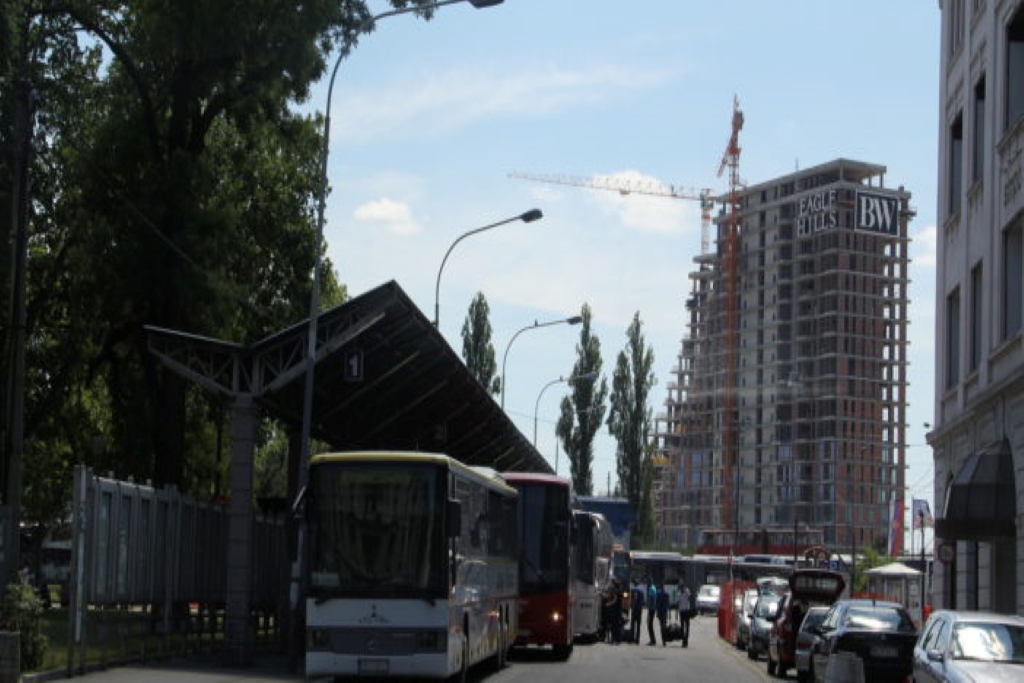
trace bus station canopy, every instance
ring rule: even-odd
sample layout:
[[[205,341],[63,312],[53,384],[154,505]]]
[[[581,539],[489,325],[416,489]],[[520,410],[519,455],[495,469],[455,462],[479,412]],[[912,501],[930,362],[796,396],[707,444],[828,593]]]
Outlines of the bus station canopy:
[[[551,467],[473,375],[435,327],[393,280],[322,313],[318,318],[310,433],[314,438],[327,443],[332,450],[409,450],[445,453],[469,465],[490,467],[499,471],[553,472]],[[247,394],[270,416],[281,420],[298,430],[302,424],[308,347],[308,319],[247,347],[156,328],[147,328],[150,349],[165,365],[214,391],[231,395]]]

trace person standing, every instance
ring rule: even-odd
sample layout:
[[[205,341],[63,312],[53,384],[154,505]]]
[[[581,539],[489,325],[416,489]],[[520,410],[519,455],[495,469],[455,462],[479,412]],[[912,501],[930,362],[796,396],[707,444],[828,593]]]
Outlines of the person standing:
[[[690,621],[692,616],[691,595],[688,587],[680,580],[677,595],[677,605],[680,619],[682,647],[687,647],[690,630]]]
[[[634,644],[639,644],[643,612],[645,591],[640,586],[638,582],[634,578],[630,599],[630,641]]]
[[[668,624],[668,616],[670,597],[663,584],[658,585],[656,600],[656,611],[659,624],[659,629],[661,633],[663,646],[667,646],[666,631]]]
[[[652,579],[647,586],[645,602],[647,609],[647,627],[649,638],[648,645],[657,645],[656,641],[654,627],[658,590],[656,583]]]

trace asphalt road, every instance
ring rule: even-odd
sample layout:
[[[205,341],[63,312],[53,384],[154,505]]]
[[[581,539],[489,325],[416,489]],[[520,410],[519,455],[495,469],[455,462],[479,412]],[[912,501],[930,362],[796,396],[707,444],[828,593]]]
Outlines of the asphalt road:
[[[764,660],[750,662],[745,653],[722,641],[717,635],[715,618],[707,616],[692,620],[690,646],[684,649],[678,644],[647,646],[646,628],[640,645],[600,643],[578,644],[568,662],[555,661],[546,650],[531,649],[514,653],[509,666],[499,671],[474,671],[472,678],[478,683],[619,683],[623,681],[663,681],[688,682],[721,681],[740,683],[768,681]],[[164,662],[115,668],[86,674],[72,679],[84,683],[261,683],[305,680],[301,671],[289,671],[286,658],[260,655],[252,666],[241,668],[228,668],[211,659]],[[791,671],[788,678],[796,680]]]

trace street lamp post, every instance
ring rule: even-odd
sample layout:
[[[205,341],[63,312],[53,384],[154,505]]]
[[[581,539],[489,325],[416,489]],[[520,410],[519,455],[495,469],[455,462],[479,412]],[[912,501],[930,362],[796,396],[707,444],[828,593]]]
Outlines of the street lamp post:
[[[444,256],[438,270],[435,287],[435,308],[434,323],[435,329],[439,324],[439,288],[442,271],[449,255],[457,244],[464,239],[473,235],[510,223],[521,220],[526,223],[535,221],[543,217],[542,212],[538,209],[532,209],[520,215],[503,220],[468,231],[459,236],[449,247]]]
[[[552,385],[563,382],[570,383],[579,380],[583,380],[596,378],[598,374],[595,370],[581,375],[566,378],[560,377],[547,383],[539,392],[535,405],[533,444],[536,449],[537,442],[537,435],[538,417],[539,403],[544,392]]]
[[[526,331],[559,324],[564,324],[575,325],[581,323],[584,319],[580,316],[572,316],[572,317],[545,322],[541,323],[536,321],[531,325],[526,326],[518,330],[509,341],[507,345],[503,356],[501,382],[501,406],[504,410],[505,388],[505,367],[509,350],[512,344],[519,335]]]
[[[325,222],[330,126],[330,115],[334,84],[341,64],[351,51],[353,45],[352,41],[346,41],[342,46],[332,68],[329,81],[324,120],[320,161],[318,209],[313,259],[313,279],[310,298],[301,431],[300,440],[300,458],[296,488],[296,498],[292,507],[297,507],[308,478],[316,346],[319,310],[321,254]],[[407,13],[428,11],[467,0],[438,0],[428,5],[404,7],[382,12],[366,19],[353,32],[354,37],[367,32],[380,20]],[[292,567],[291,604],[293,615],[297,613],[297,603],[300,591],[303,552],[303,529],[300,524],[297,540],[295,560]],[[499,5],[503,0],[468,0],[477,9]]]

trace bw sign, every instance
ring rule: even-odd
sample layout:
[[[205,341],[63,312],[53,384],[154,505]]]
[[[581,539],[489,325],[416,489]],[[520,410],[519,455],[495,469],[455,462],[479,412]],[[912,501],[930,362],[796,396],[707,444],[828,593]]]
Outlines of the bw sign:
[[[866,192],[858,192],[856,198],[855,229],[872,232],[894,235],[898,234],[897,218],[898,214],[898,199],[894,197]]]

